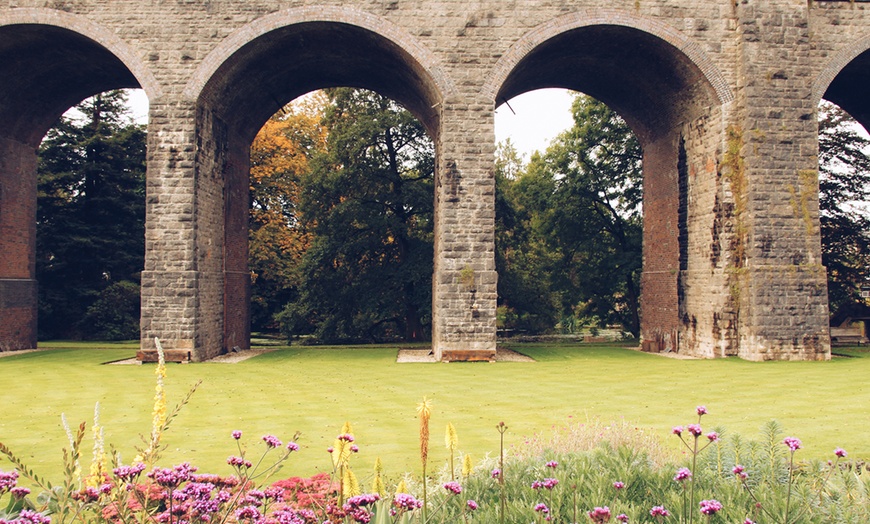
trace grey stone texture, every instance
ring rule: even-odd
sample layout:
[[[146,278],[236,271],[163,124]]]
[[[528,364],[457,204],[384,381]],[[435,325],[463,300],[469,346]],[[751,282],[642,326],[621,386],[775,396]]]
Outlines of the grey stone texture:
[[[754,360],[830,358],[825,272],[821,264],[818,207],[816,107],[822,97],[838,103],[866,126],[870,121],[870,3],[785,0],[57,0],[0,0],[0,351],[35,346],[35,148],[60,113],[87,96],[112,88],[142,87],[150,99],[145,267],[142,278],[142,347],[148,350],[157,336],[168,349],[190,350],[197,361],[249,344],[247,234],[249,146],[257,130],[280,106],[313,89],[335,86],[367,87],[398,100],[421,119],[436,143],[436,236],[432,339],[436,358],[444,360],[491,359],[495,354],[497,278],[494,260],[494,108],[513,96],[542,87],[570,88],[595,96],[617,110],[637,132],[644,149],[644,254],[642,323],[643,349],[709,357],[735,355]]]

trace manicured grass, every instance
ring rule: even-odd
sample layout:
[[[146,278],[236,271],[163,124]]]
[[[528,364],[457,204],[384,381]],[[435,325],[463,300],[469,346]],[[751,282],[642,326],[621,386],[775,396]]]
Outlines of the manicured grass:
[[[851,458],[870,458],[870,442],[863,435],[870,405],[870,358],[860,350],[847,352],[854,357],[822,362],[780,362],[754,363],[737,360],[676,360],[624,349],[616,345],[576,345],[533,344],[512,347],[538,360],[534,363],[396,364],[396,347],[286,348],[236,364],[169,364],[167,383],[170,406],[175,404],[199,378],[203,384],[166,434],[163,466],[188,460],[208,472],[229,473],[226,457],[237,452],[229,432],[242,429],[252,457],[260,452],[262,434],[272,433],[286,441],[298,430],[302,449],[287,465],[281,475],[307,475],[330,467],[325,450],[346,420],[352,423],[361,451],[354,464],[364,476],[378,455],[382,458],[388,475],[419,471],[416,406],[424,395],[434,399],[430,461],[437,469],[447,457],[442,440],[446,423],[452,422],[459,433],[460,449],[478,459],[498,451],[498,421],[508,424],[507,443],[520,448],[526,435],[590,418],[627,422],[658,432],[666,442],[677,442],[670,434],[671,426],[695,422],[694,406],[706,404],[705,430],[717,426],[753,439],[764,422],[776,418],[786,433],[803,439],[802,458],[827,458],[837,445],[849,450]],[[57,349],[0,358],[0,380],[5,386],[0,394],[0,439],[41,473],[58,477],[62,447],[68,446],[59,414],[64,413],[72,425],[92,420],[94,403],[99,401],[106,438],[129,463],[140,436],[150,430],[155,365],[100,365],[135,355],[136,344],[99,346],[104,349],[61,349]],[[89,462],[91,441],[89,433],[82,458]],[[0,469],[9,469],[9,463],[0,462]]]

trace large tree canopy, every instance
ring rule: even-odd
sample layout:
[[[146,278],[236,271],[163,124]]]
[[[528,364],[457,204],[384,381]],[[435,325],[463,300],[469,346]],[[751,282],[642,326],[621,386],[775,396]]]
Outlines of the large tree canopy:
[[[63,117],[48,133],[39,150],[37,225],[37,277],[39,281],[39,325],[41,338],[138,339],[139,319],[139,281],[144,261],[145,128],[131,121],[124,91],[112,91],[87,99],[76,107],[79,117]]]
[[[641,265],[642,220],[641,211],[642,185],[641,167],[642,153],[636,138],[624,121],[603,103],[584,95],[577,95],[572,107],[574,126],[558,136],[544,154],[535,154],[525,170],[513,180],[502,180],[496,187],[508,194],[513,209],[506,210],[501,204],[499,224],[503,229],[513,222],[514,240],[519,235],[525,248],[503,241],[511,236],[506,232],[500,232],[499,255],[507,281],[500,289],[502,303],[527,310],[536,303],[539,319],[551,316],[551,302],[555,293],[562,318],[569,319],[577,316],[594,319],[600,325],[620,324],[635,336],[639,334],[639,280]],[[519,278],[515,273],[536,275],[538,287],[531,295],[539,297],[533,302],[523,299],[531,290],[528,279]],[[539,287],[546,282],[550,293]]]
[[[431,311],[431,282],[433,255],[434,147],[419,121],[392,101],[372,92],[344,88],[327,91],[329,99],[323,123],[328,133],[326,152],[313,156],[309,170],[300,180],[299,218],[311,237],[310,246],[302,257],[300,269],[300,296],[288,304],[281,315],[282,329],[289,336],[311,333],[323,341],[354,340],[379,340],[398,337],[414,341],[428,336]]]

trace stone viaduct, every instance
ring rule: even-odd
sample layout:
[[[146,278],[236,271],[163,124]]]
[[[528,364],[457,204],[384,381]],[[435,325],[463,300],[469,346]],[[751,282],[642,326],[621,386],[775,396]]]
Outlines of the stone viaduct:
[[[446,360],[487,359],[495,350],[496,275],[494,261],[493,109],[517,94],[543,87],[569,88],[593,95],[617,110],[638,134],[644,149],[644,250],[642,326],[644,348],[711,357],[734,355],[753,360],[830,358],[825,269],[820,262],[816,107],[821,98],[836,102],[870,129],[870,2],[805,0],[0,0],[0,351],[35,347],[36,325],[35,241],[36,147],[60,114],[86,97],[113,88],[141,87],[149,98],[146,258],[142,281],[142,347],[149,350],[158,336],[166,348],[190,350],[196,361],[249,343],[247,241],[249,147],[256,132],[281,105],[311,90],[337,85],[371,88],[400,102],[420,118],[436,143],[436,234],[432,338],[435,354]]]

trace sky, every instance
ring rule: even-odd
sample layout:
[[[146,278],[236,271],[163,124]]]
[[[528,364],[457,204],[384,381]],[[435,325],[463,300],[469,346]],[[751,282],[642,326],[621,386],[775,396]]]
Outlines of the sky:
[[[573,124],[570,111],[572,99],[572,92],[564,89],[543,89],[523,94],[498,107],[495,114],[495,123],[496,141],[500,142],[509,138],[526,161],[533,151],[544,151],[553,138]],[[143,90],[130,90],[129,97],[134,118],[138,122],[147,122],[148,102]]]

